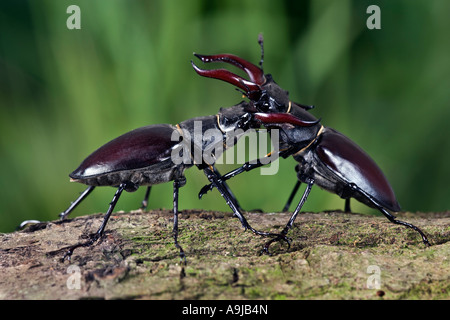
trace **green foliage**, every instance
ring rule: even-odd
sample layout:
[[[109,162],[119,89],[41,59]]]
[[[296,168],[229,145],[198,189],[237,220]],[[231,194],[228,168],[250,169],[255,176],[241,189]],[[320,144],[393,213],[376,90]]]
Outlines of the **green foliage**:
[[[0,2],[0,231],[10,231],[24,219],[54,220],[85,187],[69,183],[67,175],[91,152],[114,137],[140,126],[159,123],[175,123],[197,116],[215,114],[219,108],[236,104],[242,99],[230,85],[197,76],[191,66],[192,52],[209,53],[231,52],[256,63],[261,58],[256,36],[262,31],[265,39],[265,71],[272,74],[277,82],[290,92],[292,100],[317,106],[312,111],[323,123],[346,134],[370,154],[385,172],[405,210],[443,211],[448,209],[448,186],[450,148],[448,130],[450,91],[450,42],[448,37],[450,4],[447,0],[387,1],[250,1],[126,1],[122,0],[100,1],[26,1],[9,0]],[[245,209],[280,210],[296,180],[293,159],[280,161],[280,173],[274,176],[262,176],[256,171],[231,180],[230,185]],[[192,168],[187,174],[188,183],[180,195],[181,209],[195,208],[230,210],[215,190],[199,201],[196,193],[207,181],[202,172]],[[113,188],[98,188],[73,214],[81,215],[97,212],[105,212],[114,192]],[[314,211],[342,207],[344,201],[315,187],[304,209]],[[150,208],[171,207],[171,184],[153,187]],[[381,30],[370,30],[366,28],[367,6],[378,4],[381,10]],[[81,30],[68,30],[66,8],[74,3],[81,8]],[[138,208],[145,191],[141,190],[122,197],[116,208],[127,210]],[[367,207],[353,203],[357,212],[372,212]],[[224,173],[234,166],[220,166],[219,170]]]

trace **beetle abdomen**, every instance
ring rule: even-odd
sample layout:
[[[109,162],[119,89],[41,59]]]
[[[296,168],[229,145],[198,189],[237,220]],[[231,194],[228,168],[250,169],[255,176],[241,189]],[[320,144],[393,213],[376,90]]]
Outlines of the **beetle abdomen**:
[[[174,180],[181,177],[184,171],[187,167],[183,165],[174,166],[170,159],[163,162],[139,169],[131,170],[121,170],[84,178],[73,179],[73,181],[79,182],[91,186],[117,186],[124,182],[130,182],[135,185],[140,186],[149,186]]]
[[[367,194],[380,205],[387,209],[395,212],[400,211],[400,207],[397,201],[392,188],[381,170],[377,165],[358,145],[342,134],[327,127],[321,137],[320,143],[316,146],[316,152],[321,161],[347,184],[352,184]]]
[[[151,175],[151,167],[155,166],[155,173],[162,169],[159,167],[164,165],[171,169],[171,162],[170,158],[172,150],[179,142],[171,140],[172,134],[176,128],[168,124],[158,124],[139,128],[124,134],[104,145],[95,151],[84,160],[78,168],[69,175],[72,179],[85,183],[90,182],[94,185],[116,185],[112,182],[119,181],[150,180],[142,176],[142,172],[147,171]]]

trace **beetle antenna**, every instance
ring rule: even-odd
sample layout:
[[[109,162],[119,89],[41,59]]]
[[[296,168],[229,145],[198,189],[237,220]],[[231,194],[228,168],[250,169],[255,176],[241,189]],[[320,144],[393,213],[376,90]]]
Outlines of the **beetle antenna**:
[[[264,48],[263,41],[264,41],[262,33],[261,32],[258,36],[258,42],[261,48],[261,58],[259,64],[260,68],[263,70],[264,53]]]

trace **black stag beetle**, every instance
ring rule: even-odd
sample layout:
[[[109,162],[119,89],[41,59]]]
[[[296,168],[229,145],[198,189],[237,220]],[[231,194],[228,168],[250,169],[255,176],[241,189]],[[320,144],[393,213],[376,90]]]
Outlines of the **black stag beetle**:
[[[232,54],[204,55],[195,54],[203,63],[216,62],[223,62],[235,65],[245,70],[252,70],[249,81],[222,69],[207,70],[201,69],[193,64],[195,71],[202,76],[218,79],[233,84],[243,91],[244,95],[248,97],[250,106],[254,108],[261,113],[257,120],[265,127],[269,129],[279,129],[280,142],[278,155],[284,158],[291,156],[297,161],[296,170],[298,180],[283,210],[287,210],[302,181],[307,186],[300,200],[289,221],[279,236],[266,243],[264,247],[264,252],[269,253],[268,248],[273,241],[284,240],[289,244],[290,240],[286,236],[307,198],[314,184],[345,199],[346,203],[345,207],[346,211],[350,211],[349,199],[354,198],[370,207],[376,208],[393,223],[411,228],[420,234],[425,245],[430,246],[428,239],[420,229],[409,223],[399,220],[388,211],[397,212],[401,210],[392,188],[379,167],[360,147],[344,135],[333,129],[321,125],[319,121],[307,111],[313,107],[303,105],[290,101],[288,92],[277,85],[270,74],[264,74],[262,67],[263,55],[262,36],[259,40],[261,47],[262,56],[259,67]],[[222,176],[221,181],[225,181],[239,174],[259,167],[267,163],[259,159],[248,163]],[[305,122],[317,124],[310,126],[297,126],[290,120],[295,119]],[[214,187],[210,183],[200,190],[199,198]],[[284,118],[282,114],[291,114],[293,118]]]
[[[78,168],[69,175],[72,181],[88,185],[87,189],[59,216],[64,220],[73,210],[83,200],[98,186],[112,186],[118,188],[111,202],[101,225],[95,234],[90,235],[89,240],[56,251],[67,250],[63,258],[70,258],[76,248],[84,246],[90,246],[102,237],[109,218],[123,191],[134,192],[141,186],[149,186],[142,204],[146,205],[150,191],[151,185],[173,181],[173,209],[174,217],[173,234],[175,246],[180,250],[180,258],[186,262],[186,257],[182,248],[178,243],[178,198],[179,188],[185,185],[184,171],[194,165],[203,171],[213,186],[217,188],[241,223],[244,229],[249,229],[256,234],[264,236],[269,236],[274,234],[257,231],[250,226],[240,211],[240,207],[231,191],[221,177],[214,165],[215,161],[225,149],[232,147],[235,143],[246,131],[254,126],[261,127],[257,120],[265,114],[247,110],[249,106],[246,101],[229,108],[222,108],[218,114],[190,119],[176,125],[164,124],[151,125],[139,128],[119,136],[96,150],[83,161]],[[315,126],[315,121],[303,121],[291,116],[288,120],[299,126]]]

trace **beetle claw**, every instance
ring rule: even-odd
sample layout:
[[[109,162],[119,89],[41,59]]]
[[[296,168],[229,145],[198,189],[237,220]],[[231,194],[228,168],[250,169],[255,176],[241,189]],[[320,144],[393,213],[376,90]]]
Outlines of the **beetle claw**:
[[[266,232],[259,231],[250,227],[249,229],[254,233],[261,236],[268,237],[273,237],[273,238],[264,244],[263,248],[260,252],[261,255],[266,254],[270,256],[272,255],[269,250],[270,245],[274,242],[279,241],[284,241],[286,242],[288,246],[288,251],[290,248],[292,239],[288,238],[285,231],[283,231],[279,234]]]
[[[290,248],[292,239],[289,238],[283,233],[276,235],[276,237],[266,242],[262,250],[261,249],[261,254],[266,254],[270,256],[272,256],[272,255],[269,250],[270,245],[274,242],[280,241],[284,241],[286,242],[288,246],[288,251]]]
[[[199,199],[201,199],[205,194],[213,189],[213,186],[210,182],[210,184],[203,186],[198,195]]]
[[[74,250],[80,247],[87,247],[92,245],[98,240],[101,238],[101,235],[97,233],[90,235],[88,240],[69,247],[64,248],[50,253],[52,255],[63,250],[67,250],[64,255],[61,259],[61,262],[63,262],[67,259],[70,263],[71,259],[72,254],[73,255]]]

